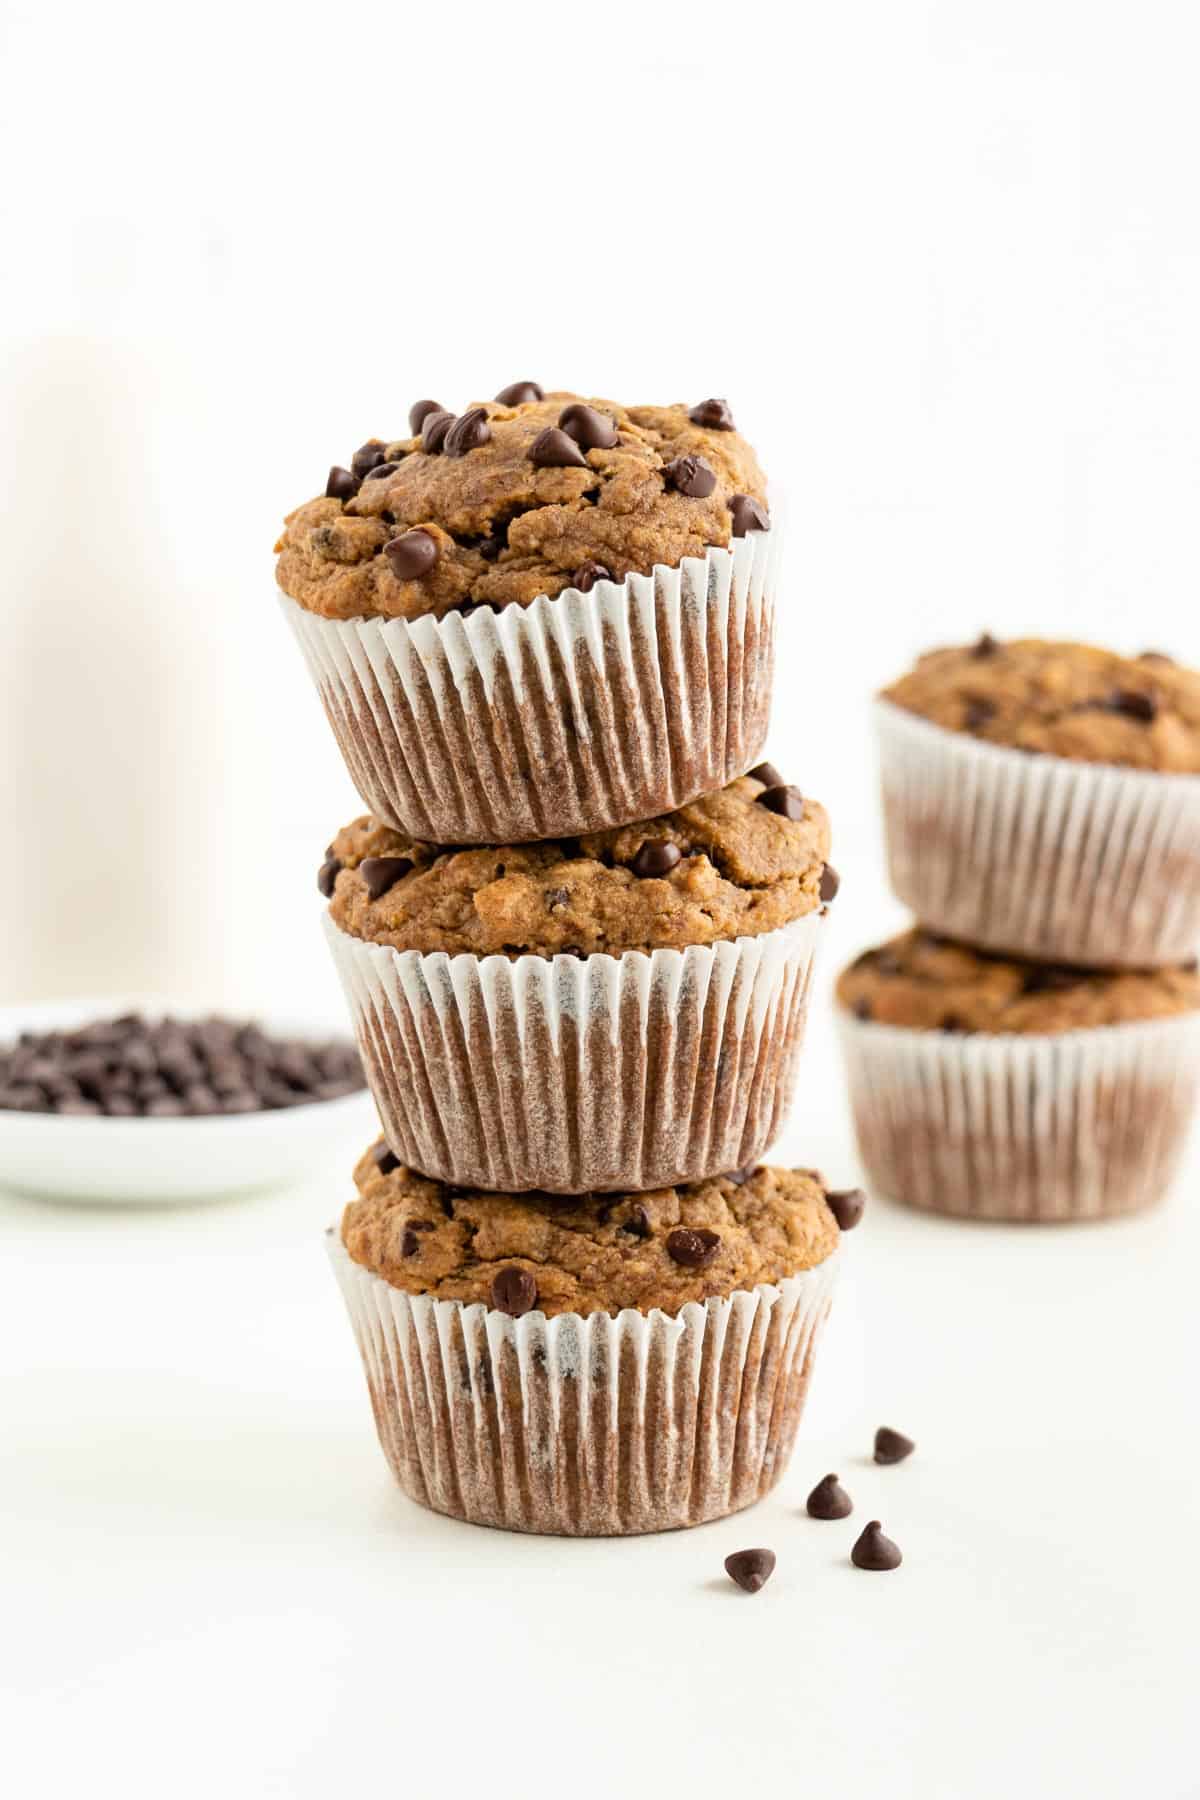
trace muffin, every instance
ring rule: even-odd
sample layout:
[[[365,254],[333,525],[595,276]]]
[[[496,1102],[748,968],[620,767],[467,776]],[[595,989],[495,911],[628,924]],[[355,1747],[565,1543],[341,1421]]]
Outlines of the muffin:
[[[770,1143],[790,1102],[805,1020],[817,930],[838,880],[830,867],[827,813],[764,766],[724,788],[648,823],[527,846],[443,848],[415,842],[368,816],[336,837],[318,879],[329,899],[328,933],[386,1135],[402,1161],[441,1179],[503,1190],[636,1189],[696,1180],[757,1159]]]
[[[1144,971],[1103,971],[1014,961],[983,953],[917,929],[863,954],[841,974],[837,987],[839,1021],[861,1156],[875,1191],[913,1206],[972,1218],[1052,1221],[1103,1217],[1142,1210],[1166,1191],[1183,1147],[1194,1108],[1200,1053],[1200,977],[1195,964]]]
[[[353,780],[374,817],[408,835],[434,842],[515,842],[601,829],[668,811],[743,774],[761,752],[770,712],[779,532],[771,532],[763,473],[723,402],[626,408],[525,382],[453,416],[430,400],[415,403],[407,438],[370,440],[329,477],[325,494],[291,513],[278,546],[277,582]]]
[[[1079,644],[1022,640],[1001,644],[986,635],[971,647],[933,651],[881,695],[878,710],[889,870],[894,891],[925,925],[958,938],[1019,957],[1100,967],[1146,968],[1180,963],[1200,944],[1200,675],[1155,652],[1131,658]]]
[[[848,1228],[862,1212],[860,1194],[830,1195],[814,1171],[754,1168],[684,1187],[610,1196],[480,1193],[439,1183],[399,1165],[383,1141],[363,1156],[355,1172],[357,1193],[328,1244],[363,1358],[380,1441],[395,1476],[410,1499],[457,1518],[511,1529],[571,1535],[629,1534],[698,1524],[747,1506],[774,1486],[787,1463],[807,1390],[817,1334],[828,1310],[840,1239],[839,1214]]]

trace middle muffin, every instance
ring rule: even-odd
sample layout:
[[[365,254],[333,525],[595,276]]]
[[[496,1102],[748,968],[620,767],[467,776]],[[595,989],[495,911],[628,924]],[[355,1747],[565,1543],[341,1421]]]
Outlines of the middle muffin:
[[[386,1136],[403,1163],[455,1185],[558,1192],[651,1188],[698,1180],[759,1160],[792,1101],[820,919],[835,890],[826,811],[764,766],[730,785],[653,821],[564,841],[459,850],[414,843],[367,817],[340,832],[321,871],[320,887],[332,899],[326,927]]]

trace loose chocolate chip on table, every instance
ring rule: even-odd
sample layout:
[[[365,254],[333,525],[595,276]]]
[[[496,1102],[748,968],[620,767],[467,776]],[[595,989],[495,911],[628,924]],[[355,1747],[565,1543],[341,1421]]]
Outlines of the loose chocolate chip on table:
[[[352,473],[361,481],[370,471],[386,460],[386,449],[380,440],[369,440],[354,453],[351,465]]]
[[[447,410],[439,410],[426,415],[421,428],[421,447],[424,454],[435,455],[442,453],[446,437],[455,420],[455,415]]]
[[[414,865],[409,858],[395,857],[366,858],[358,866],[366,887],[369,900],[374,902],[411,871]]]
[[[443,445],[444,455],[453,458],[459,458],[489,441],[491,433],[485,406],[477,406],[469,409],[457,418],[448,429]]]
[[[736,1552],[725,1558],[724,1565],[726,1572],[735,1583],[746,1592],[756,1593],[765,1585],[776,1567],[776,1557],[774,1552],[766,1548],[754,1548]]]
[[[736,538],[744,538],[749,530],[766,531],[770,529],[769,516],[764,508],[750,495],[738,494],[731,497],[729,504],[732,524],[732,535]]]
[[[985,698],[969,698],[966,704],[964,724],[967,731],[978,731],[994,717],[996,709],[993,703]]]
[[[666,1248],[672,1259],[682,1266],[690,1268],[700,1268],[712,1261],[720,1247],[721,1240],[719,1234],[710,1230],[679,1227],[670,1232],[666,1241]]]
[[[332,898],[335,886],[336,878],[342,867],[342,863],[338,858],[331,856],[324,861],[319,870],[317,881],[319,891],[326,898]]]
[[[633,874],[640,878],[660,878],[665,876],[681,862],[681,853],[678,847],[668,840],[650,839],[642,843],[630,866]]]
[[[558,426],[577,443],[586,449],[602,449],[615,447],[619,440],[619,435],[611,418],[583,403],[572,403],[563,409],[558,418]]]
[[[447,411],[439,402],[429,399],[423,399],[413,403],[408,416],[411,436],[421,435],[425,421],[430,415]]]
[[[491,1284],[491,1296],[494,1307],[514,1318],[519,1318],[533,1309],[537,1299],[537,1288],[534,1277],[527,1271],[511,1265],[498,1271]]]
[[[914,1451],[916,1443],[903,1434],[887,1427],[880,1427],[875,1434],[874,1445],[874,1461],[882,1465],[891,1465],[902,1461]]]
[[[386,1142],[380,1142],[376,1147],[373,1153],[374,1160],[381,1174],[385,1175],[391,1173],[400,1166],[398,1158]]]
[[[902,1555],[897,1545],[883,1534],[880,1521],[870,1521],[851,1549],[851,1561],[857,1568],[869,1571],[888,1571],[897,1568],[902,1563]]]
[[[715,472],[703,458],[691,454],[678,457],[667,463],[662,472],[666,485],[688,498],[705,498],[715,490],[717,480]]]
[[[364,483],[374,481],[392,475],[400,465],[398,461],[380,463],[368,471],[364,478]]]
[[[727,399],[713,397],[706,399],[690,409],[688,416],[691,422],[703,428],[728,431],[736,429]]]
[[[767,760],[748,771],[750,777],[763,783],[765,787],[772,788],[785,785],[782,775],[774,765]]]
[[[524,381],[510,384],[495,395],[496,402],[506,406],[516,406],[529,402],[541,401],[544,397],[544,392],[540,385],[534,382]]]
[[[856,1188],[850,1190],[830,1191],[825,1194],[826,1202],[833,1214],[840,1230],[844,1232],[854,1229],[862,1219],[866,1202],[866,1195],[862,1189]]]
[[[836,897],[840,888],[840,878],[834,866],[826,862],[823,867],[819,884],[819,897],[822,902],[829,903]]]
[[[825,1476],[813,1489],[808,1496],[806,1504],[808,1514],[816,1520],[839,1520],[850,1515],[853,1510],[853,1504],[850,1496],[840,1484],[838,1476],[832,1473]]]
[[[1158,709],[1157,700],[1150,694],[1134,690],[1117,688],[1112,691],[1105,702],[1106,709],[1144,723],[1152,723],[1157,716]]]
[[[409,581],[420,579],[432,569],[438,558],[438,543],[431,533],[421,528],[415,528],[390,541],[385,547],[385,553],[392,571],[398,580]]]
[[[564,432],[556,427],[547,427],[534,438],[528,449],[529,460],[537,467],[547,468],[562,467],[588,467],[586,460],[578,444]]]
[[[791,785],[778,785],[766,790],[757,797],[758,803],[773,813],[794,821],[800,821],[804,815],[804,802],[803,797],[797,788]]]
[[[343,502],[347,501],[357,494],[361,485],[359,479],[350,471],[334,464],[330,469],[325,492],[326,497],[335,498]]]
[[[971,648],[971,656],[978,659],[984,659],[993,656],[999,648],[998,643],[989,632],[984,632]]]
[[[581,592],[590,592],[598,580],[612,580],[613,576],[608,568],[598,561],[586,561],[574,573],[571,580],[571,585]]]

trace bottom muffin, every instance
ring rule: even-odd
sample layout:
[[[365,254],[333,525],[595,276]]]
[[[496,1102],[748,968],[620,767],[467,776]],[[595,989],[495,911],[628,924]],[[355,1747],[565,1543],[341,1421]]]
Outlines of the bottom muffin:
[[[1157,1200],[1170,1184],[1194,1111],[1200,1062],[1200,976],[1193,965],[1142,972],[1064,968],[1000,958],[915,928],[856,959],[838,981],[839,1024],[861,1157],[875,1192],[919,1208],[959,1216],[1012,1221],[1060,1221],[1107,1217],[1140,1210]]]
[[[467,1521],[519,1530],[569,1535],[632,1534],[694,1525],[744,1508],[772,1488],[787,1463],[806,1395],[816,1340],[828,1310],[841,1231],[858,1221],[862,1197],[828,1192],[815,1172],[757,1167],[688,1186],[627,1195],[502,1195],[454,1188],[407,1170],[381,1142],[363,1156],[354,1172],[358,1191],[329,1247],[363,1358],[380,1441],[395,1476],[412,1500]]]

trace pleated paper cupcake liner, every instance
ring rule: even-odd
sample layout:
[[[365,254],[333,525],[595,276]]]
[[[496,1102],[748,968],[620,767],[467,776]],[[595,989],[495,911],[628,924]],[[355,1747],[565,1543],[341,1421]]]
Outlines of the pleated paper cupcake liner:
[[[794,1090],[821,914],[816,912],[769,933],[708,946],[607,955],[503,958],[400,952],[343,933],[326,914],[327,934],[349,1004],[368,1080],[390,1145],[403,1163],[452,1184],[510,1191],[642,1190],[702,1179],[758,1161],[780,1128]]]
[[[362,1355],[380,1442],[395,1477],[409,1498],[438,1512],[477,1524],[553,1535],[629,1535],[698,1525],[749,1506],[775,1486],[789,1458],[807,1392],[817,1338],[828,1311],[839,1251],[815,1268],[773,1285],[685,1306],[677,1317],[653,1312],[510,1316],[488,1307],[408,1295],[352,1261],[335,1233],[329,1235],[330,1254]]]
[[[929,1211],[977,1219],[1047,1222],[1096,1219],[1140,1211],[1158,1200],[1169,1186],[1194,1114],[1200,1065],[1200,1014],[1045,1035],[951,1035],[858,1021],[842,1010],[839,1023],[860,1155],[874,1193]]]
[[[889,872],[893,890],[925,927],[972,944],[1030,959],[1104,967],[1151,967],[1186,961],[1200,943],[1200,776],[1155,773],[1079,762],[996,746],[930,723],[882,700],[877,706]]]
[[[442,618],[327,620],[281,596],[357,791],[374,816],[415,838],[438,843],[504,843],[568,836],[659,816],[740,776],[758,760],[767,734],[773,673],[775,608],[782,533],[777,525],[671,567],[537,600],[527,607],[483,608]]]

